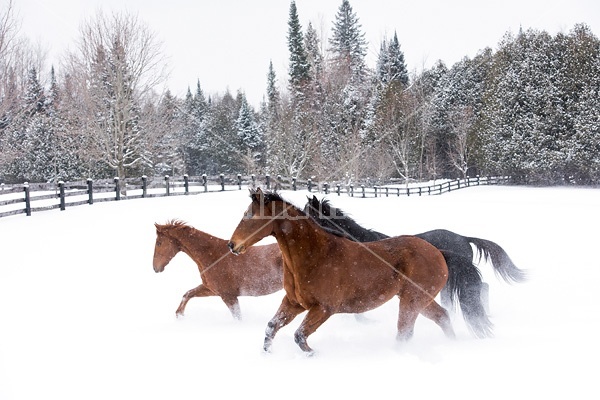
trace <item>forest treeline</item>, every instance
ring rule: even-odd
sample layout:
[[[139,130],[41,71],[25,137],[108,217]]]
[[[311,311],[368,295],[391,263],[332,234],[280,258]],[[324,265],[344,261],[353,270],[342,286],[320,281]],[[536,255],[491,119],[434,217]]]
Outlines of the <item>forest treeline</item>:
[[[600,41],[585,24],[576,25],[567,33],[552,34],[533,29],[505,33],[494,50],[487,48],[448,67],[441,60],[427,70],[409,73],[397,34],[380,42],[376,66],[366,65],[367,43],[358,18],[348,0],[342,0],[325,44],[311,23],[302,28],[294,0],[289,5],[287,38],[289,61],[288,76],[278,77],[268,59],[265,71],[265,97],[257,110],[249,104],[243,91],[205,94],[200,81],[181,99],[167,91],[159,93],[155,90],[164,79],[163,55],[155,34],[133,14],[101,12],[83,23],[75,50],[65,56],[59,68],[46,71],[47,59],[19,33],[12,0],[0,12],[0,181],[10,183],[170,174],[259,173],[325,181],[385,180],[396,177],[407,181],[485,175],[508,175],[525,184],[600,184]]]

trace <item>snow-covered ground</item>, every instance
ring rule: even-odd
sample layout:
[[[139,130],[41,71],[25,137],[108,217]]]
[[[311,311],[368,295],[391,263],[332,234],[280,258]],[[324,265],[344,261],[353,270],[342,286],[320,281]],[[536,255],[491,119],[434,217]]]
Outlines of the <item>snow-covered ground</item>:
[[[582,399],[597,396],[597,362],[600,357],[599,261],[600,189],[499,187],[470,188],[438,196],[425,197],[353,198],[328,195],[334,205],[346,211],[367,226],[391,235],[422,232],[434,228],[446,228],[462,234],[489,239],[503,246],[518,267],[529,270],[530,281],[511,286],[495,277],[489,265],[481,265],[485,280],[490,283],[490,317],[495,326],[495,337],[481,340],[470,335],[460,315],[453,315],[457,340],[447,339],[436,325],[422,317],[418,319],[414,338],[407,345],[395,342],[397,307],[396,299],[366,314],[369,321],[358,322],[352,315],[335,315],[308,339],[317,354],[307,358],[294,343],[293,334],[303,315],[277,333],[271,354],[262,354],[263,329],[278,307],[283,292],[259,298],[241,297],[243,321],[235,321],[220,298],[191,299],[184,318],[177,319],[174,312],[184,292],[200,283],[196,265],[184,254],[178,254],[160,275],[151,269],[156,223],[179,217],[197,228],[228,239],[250,201],[246,190],[231,192],[101,203],[0,219],[0,399],[51,399],[298,398],[356,398],[459,399],[562,398]],[[305,204],[307,192],[282,192],[283,196],[300,205]]]

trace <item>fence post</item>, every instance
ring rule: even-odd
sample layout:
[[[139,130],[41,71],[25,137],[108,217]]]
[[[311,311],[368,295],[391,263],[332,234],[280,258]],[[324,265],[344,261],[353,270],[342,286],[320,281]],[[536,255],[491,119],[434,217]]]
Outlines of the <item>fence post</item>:
[[[268,189],[270,189],[270,175],[268,174],[265,175],[266,187]]]
[[[115,187],[115,200],[117,200],[117,201],[121,199],[120,183],[120,179],[119,177],[115,177],[114,179]]]
[[[31,216],[31,207],[30,192],[29,183],[24,181],[25,204],[25,208],[26,214],[27,216]]]
[[[324,188],[324,193],[327,194],[328,194],[328,183],[326,182],[323,184]]]
[[[222,173],[221,172],[220,177],[221,191],[225,191],[225,183],[224,174]]]
[[[312,180],[309,178],[307,182],[308,190],[310,193],[312,189]]]
[[[66,207],[65,202],[65,190],[64,185],[65,185],[64,181],[60,181],[58,182],[59,188],[60,208],[61,211],[64,211]]]
[[[164,179],[165,179],[166,192],[166,196],[170,196],[170,186],[169,179],[170,179],[169,175],[165,175]]]
[[[362,196],[364,199],[365,197],[365,186],[361,184]]]
[[[378,197],[378,193],[377,192],[378,188],[377,185],[374,185],[374,194],[376,198]]]
[[[142,196],[144,199],[147,195],[147,177],[148,176],[144,175],[141,177],[142,181]]]
[[[276,178],[275,189],[283,189],[282,183],[282,179],[281,175],[278,174]]]
[[[350,196],[353,197],[354,197],[354,185],[352,184],[350,184]]]
[[[387,186],[385,189],[386,193],[386,197],[389,197],[389,189]]]
[[[397,197],[401,196],[400,195],[400,188],[396,188],[397,190]]]
[[[292,185],[293,191],[296,191],[297,189],[296,182],[296,178],[292,178]]]
[[[202,179],[205,193],[206,192],[208,191],[207,188],[207,178],[206,174],[202,174]]]
[[[340,184],[336,184],[336,192],[339,197],[340,195]]]
[[[87,179],[88,195],[88,204],[92,205],[93,203],[93,180],[90,178]]]
[[[255,174],[252,174],[251,177],[252,183],[252,187],[255,188],[256,186],[256,178]]]
[[[238,173],[237,176],[238,182],[238,186],[239,190],[241,190],[242,184],[242,177],[240,173]]]
[[[189,176],[186,174],[185,173],[183,177],[184,179],[184,183],[185,195],[188,195],[189,193]]]

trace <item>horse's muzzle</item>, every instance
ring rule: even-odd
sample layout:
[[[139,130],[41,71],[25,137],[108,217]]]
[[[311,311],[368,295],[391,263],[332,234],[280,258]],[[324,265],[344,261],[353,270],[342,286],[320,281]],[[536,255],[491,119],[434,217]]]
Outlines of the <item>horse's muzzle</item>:
[[[228,247],[232,254],[233,253],[234,255],[238,255],[242,254],[245,250],[245,246],[241,245],[236,247],[234,243],[230,241],[228,243]]]

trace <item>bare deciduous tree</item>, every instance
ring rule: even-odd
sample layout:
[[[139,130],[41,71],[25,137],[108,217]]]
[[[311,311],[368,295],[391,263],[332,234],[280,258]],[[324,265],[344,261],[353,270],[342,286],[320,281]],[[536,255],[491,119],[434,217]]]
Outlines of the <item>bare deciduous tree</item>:
[[[81,35],[77,51],[69,56],[66,69],[73,80],[80,86],[81,100],[85,105],[82,109],[85,113],[80,122],[86,127],[83,131],[90,136],[89,144],[94,147],[84,150],[92,154],[115,171],[115,175],[122,179],[126,177],[126,169],[136,167],[146,158],[144,154],[149,147],[147,141],[150,137],[144,126],[141,109],[144,100],[165,78],[165,65],[161,49],[161,44],[147,26],[140,22],[136,16],[125,13],[114,13],[108,16],[99,11],[95,18],[87,21],[81,26]]]

